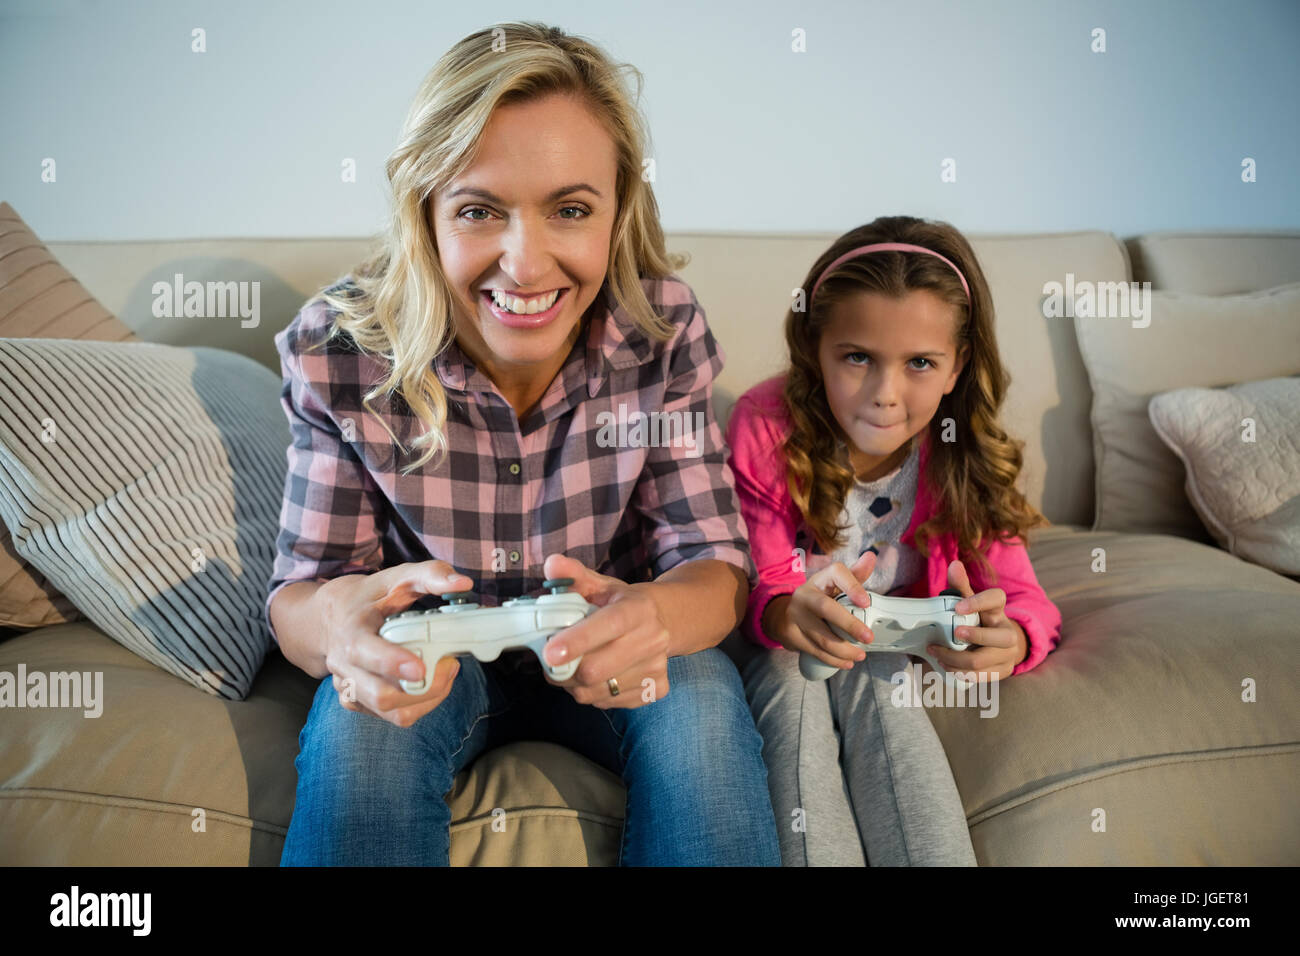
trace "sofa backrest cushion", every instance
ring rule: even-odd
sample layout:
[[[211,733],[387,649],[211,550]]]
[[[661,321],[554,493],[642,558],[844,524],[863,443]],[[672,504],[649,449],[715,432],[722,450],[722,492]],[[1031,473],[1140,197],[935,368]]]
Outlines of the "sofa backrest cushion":
[[[1224,295],[1261,290],[1300,281],[1300,232],[1216,233],[1212,234],[1163,232],[1140,236],[1127,241],[1136,281],[1151,281],[1153,289],[1208,295]]]
[[[1025,487],[1030,498],[1056,523],[1092,524],[1094,465],[1089,421],[1091,392],[1070,320],[1043,318],[1044,283],[1065,282],[1067,273],[1093,282],[1148,278],[1159,288],[1213,294],[1259,289],[1300,279],[1300,234],[1167,234],[1139,237],[1123,244],[1106,232],[970,237],[991,284],[998,317],[998,341],[1013,380],[1004,415],[1009,431],[1026,441]],[[272,336],[291,321],[305,300],[356,265],[370,248],[368,239],[211,239],[178,242],[54,243],[49,246],[98,298],[147,340],[225,348],[245,354],[280,373]],[[723,425],[737,395],[780,369],[785,359],[781,323],[793,289],[835,235],[669,233],[668,248],[693,256],[681,275],[693,287],[726,354],[727,364],[718,382],[715,406]],[[150,309],[152,284],[180,272],[188,282],[261,280],[262,321],[257,328],[242,328],[239,320],[155,319]],[[1145,274],[1130,275],[1129,252],[1139,257],[1132,269],[1146,268]]]

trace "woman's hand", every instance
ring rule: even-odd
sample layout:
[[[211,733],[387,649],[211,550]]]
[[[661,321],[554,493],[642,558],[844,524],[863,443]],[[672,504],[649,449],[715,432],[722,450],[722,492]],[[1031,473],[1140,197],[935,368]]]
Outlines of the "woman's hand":
[[[573,677],[561,683],[547,678],[549,682],[565,688],[577,702],[601,708],[637,708],[668,695],[667,660],[671,635],[651,594],[653,582],[633,584],[589,570],[579,560],[554,553],[546,558],[544,569],[547,578],[573,578],[573,591],[599,608],[582,621],[557,634],[548,642],[545,653],[553,667],[580,655],[582,659]]]
[[[976,679],[999,680],[1010,675],[1014,669],[1027,656],[1028,644],[1023,628],[1005,615],[1006,594],[1001,588],[992,588],[976,593],[972,589],[966,569],[961,561],[955,560],[949,565],[948,578],[950,586],[957,588],[964,596],[954,609],[959,613],[979,612],[979,627],[959,626],[955,631],[955,637],[970,642],[973,646],[963,651],[955,651],[941,645],[929,645],[929,651],[948,671],[968,674],[974,672]]]
[[[876,552],[866,551],[851,569],[838,561],[814,574],[779,606],[780,598],[773,599],[764,615],[764,632],[787,649],[811,654],[824,663],[846,670],[865,657],[865,651],[836,636],[828,625],[833,624],[862,643],[869,643],[875,638],[869,628],[836,600],[836,593],[848,594],[858,608],[870,606],[870,597],[861,584],[870,578],[876,562]]]
[[[406,728],[439,705],[447,697],[460,665],[454,656],[439,660],[428,691],[420,696],[405,693],[398,680],[422,680],[426,666],[415,654],[377,635],[386,617],[404,610],[424,595],[469,590],[473,582],[444,561],[431,560],[398,565],[368,574],[345,575],[324,583],[312,598],[319,606],[319,619],[326,634],[326,661],[343,708],[375,716]]]

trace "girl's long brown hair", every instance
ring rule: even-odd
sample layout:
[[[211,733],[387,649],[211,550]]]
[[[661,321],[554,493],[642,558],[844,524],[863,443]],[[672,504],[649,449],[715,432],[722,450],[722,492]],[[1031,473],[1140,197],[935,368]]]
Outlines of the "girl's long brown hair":
[[[956,536],[961,561],[976,564],[989,576],[993,571],[983,552],[990,540],[1023,537],[1029,529],[1049,522],[1014,486],[1023,464],[1023,442],[1010,438],[998,418],[1010,379],[1000,360],[995,338],[992,298],[979,262],[965,237],[950,224],[900,216],[880,218],[840,236],[815,262],[784,322],[790,361],[782,398],[794,428],[783,445],[789,490],[820,547],[828,554],[843,543],[845,526],[839,523],[854,474],[849,462],[848,440],[828,406],[818,355],[821,338],[835,303],[865,291],[900,299],[913,290],[928,290],[953,307],[957,352],[968,346],[969,356],[952,392],[944,396],[928,427],[929,457],[923,476],[936,500],[935,514],[915,531],[917,550],[928,556],[930,538],[950,532]],[[854,247],[881,242],[911,243],[937,252],[957,265],[970,285],[970,302],[956,273],[935,256],[901,251],[876,252],[846,261],[827,276],[814,301],[804,304],[823,268]],[[945,419],[953,419],[949,442],[942,440]]]

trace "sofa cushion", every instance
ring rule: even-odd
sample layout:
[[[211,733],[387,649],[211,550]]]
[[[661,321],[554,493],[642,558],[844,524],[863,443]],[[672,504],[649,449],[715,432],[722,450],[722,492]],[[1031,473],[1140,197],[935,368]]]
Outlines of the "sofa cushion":
[[[928,711],[945,747],[965,807],[980,865],[1295,865],[1300,862],[1300,818],[1294,813],[1292,793],[1300,770],[1300,697],[1294,693],[1300,662],[1295,623],[1300,619],[1300,584],[1213,548],[1173,536],[1111,534],[1054,526],[1036,533],[1030,551],[1037,577],[1065,619],[1061,644],[1038,668],[1000,683],[997,717],[982,719],[974,708],[932,707]]]
[[[0,858],[27,865],[234,865],[276,862],[294,795],[297,733],[303,722],[317,684],[277,654],[270,655],[246,701],[234,702],[206,694],[126,650],[85,621],[35,630],[0,644],[0,674],[74,672],[100,676],[99,717],[86,717],[84,708],[5,709],[6,746],[0,750]],[[196,832],[193,812],[200,807],[206,816],[205,831]]]
[[[278,407],[280,383],[274,374],[241,355],[213,349],[181,349],[144,343],[108,343],[46,339],[0,339],[0,514],[20,552],[104,632],[153,663],[212,693],[236,699],[245,696],[271,642],[263,610],[282,498],[289,432]]]
[[[1155,292],[1144,319],[1075,316],[1074,324],[1093,389],[1092,420],[1096,467],[1096,499],[1095,530],[1173,534],[1208,542],[1209,537],[1184,492],[1185,471],[1177,456],[1159,440],[1147,415],[1148,404],[1156,393],[1183,387],[1211,387],[1300,373],[1300,282],[1255,293],[1221,297]]]
[[[553,743],[534,741],[507,745],[486,753],[457,777],[447,800],[452,812],[450,856],[452,865],[529,866],[612,866],[619,861],[626,796],[624,785],[618,776],[572,750]]]
[[[278,865],[294,802],[298,740],[319,683],[272,651],[244,701],[231,701],[205,694],[122,648],[85,621],[26,632],[0,644],[0,673],[86,672],[102,674],[101,716],[85,717],[85,707],[1,710],[5,744],[0,750],[0,860],[15,865]],[[451,859],[457,865],[512,862],[613,864],[617,859],[625,795],[618,778],[577,754],[552,744],[530,742],[507,745],[489,752],[458,777],[448,801],[452,808]],[[197,830],[195,809],[203,809],[203,831]]]
[[[1163,393],[1150,400],[1149,417],[1159,437],[1183,462],[1187,475],[1186,492],[1201,519],[1221,546],[1239,557],[1286,575],[1300,575],[1300,376],[1246,383],[1223,389],[1186,388]]]
[[[1157,232],[1127,239],[1127,247],[1133,263],[1133,278],[1140,282],[1151,282],[1154,289],[1205,295],[1227,295],[1269,288],[1300,281],[1300,231],[1280,232],[1258,231],[1240,233],[1217,231],[1208,233]]]
[[[90,293],[57,260],[8,203],[0,202],[0,337],[44,337],[120,341],[136,339],[131,330],[100,305]],[[74,605],[16,552],[8,529],[0,523],[0,627],[34,628],[81,618]]]

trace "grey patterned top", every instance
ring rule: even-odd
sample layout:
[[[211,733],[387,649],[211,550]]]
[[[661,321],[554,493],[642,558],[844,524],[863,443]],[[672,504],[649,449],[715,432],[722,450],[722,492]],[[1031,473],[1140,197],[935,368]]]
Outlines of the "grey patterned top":
[[[877,479],[865,482],[856,479],[847,498],[840,522],[849,524],[846,543],[829,557],[831,562],[838,561],[851,568],[866,550],[875,550],[878,556],[876,565],[865,586],[876,593],[887,594],[910,585],[924,574],[924,559],[913,547],[900,544],[900,539],[910,524],[919,477],[919,444],[913,439],[911,452],[895,470]]]

